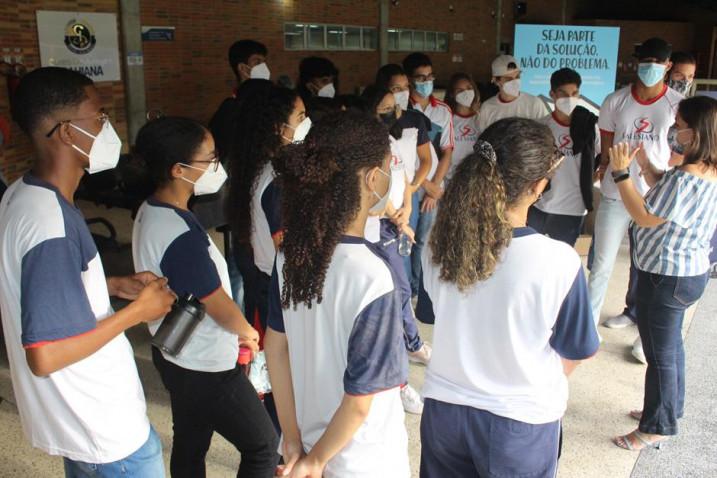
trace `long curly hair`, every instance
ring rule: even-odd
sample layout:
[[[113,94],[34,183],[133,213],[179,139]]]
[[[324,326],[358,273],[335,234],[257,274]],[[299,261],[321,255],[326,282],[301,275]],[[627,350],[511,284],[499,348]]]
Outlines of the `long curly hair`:
[[[346,229],[359,213],[361,205],[361,182],[365,171],[382,165],[390,151],[387,128],[373,117],[356,111],[343,111],[329,114],[313,126],[303,143],[287,145],[273,161],[282,194],[282,215],[284,235],[281,247],[286,259],[282,272],[284,281],[281,298],[284,309],[304,302],[310,308],[314,300],[321,304],[325,277],[334,251]]]
[[[489,278],[493,273],[505,248],[509,245],[512,235],[512,228],[505,215],[506,210],[518,202],[535,182],[548,176],[556,159],[556,150],[552,134],[547,126],[532,120],[516,118],[509,118],[497,122],[486,129],[480,137],[473,154],[467,157],[458,167],[443,196],[429,242],[433,255],[433,262],[440,267],[440,279],[456,284],[460,291],[464,291],[479,281]]]
[[[287,122],[294,108],[298,94],[289,89],[273,85],[269,83],[265,88],[255,88],[250,96],[245,98],[239,111],[233,134],[233,144],[229,153],[230,189],[227,211],[236,244],[251,254],[251,202],[258,178],[265,165],[276,155],[282,145],[280,132],[283,124]]]

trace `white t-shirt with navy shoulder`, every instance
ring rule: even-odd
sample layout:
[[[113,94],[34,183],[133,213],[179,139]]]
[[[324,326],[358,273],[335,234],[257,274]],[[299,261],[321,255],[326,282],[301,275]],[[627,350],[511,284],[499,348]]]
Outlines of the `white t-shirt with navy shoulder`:
[[[324,472],[325,478],[370,478],[379,476],[403,478],[410,477],[407,436],[399,387],[407,381],[407,360],[403,336],[400,293],[395,287],[390,268],[372,250],[374,246],[361,238],[344,236],[335,249],[325,276],[322,301],[309,308],[304,304],[282,310],[280,296],[283,285],[283,268],[285,262],[283,252],[278,253],[269,291],[269,327],[278,332],[285,333],[288,343],[297,421],[305,450],[310,451],[323,434],[345,395],[374,395],[368,416],[348,444],[330,460]]]
[[[193,213],[150,198],[142,204],[135,219],[132,242],[135,271],[150,271],[159,276],[167,277],[169,286],[179,297],[189,292],[201,300],[221,288],[231,297],[231,291],[227,265],[224,257],[195,217]],[[239,352],[238,337],[220,326],[207,314],[195,329],[184,347],[177,357],[161,352],[166,360],[186,369],[205,372],[217,372],[230,370],[235,367]],[[155,334],[163,319],[149,323],[150,334]]]
[[[565,158],[559,166],[550,182],[550,190],[544,192],[541,199],[535,203],[535,207],[546,213],[573,216],[583,216],[587,214],[580,187],[581,153],[573,154],[573,142],[570,132],[570,125],[562,123],[552,113],[540,121],[547,125],[553,134],[556,146]],[[596,124],[595,129],[595,155],[600,154],[600,133]]]
[[[271,275],[276,251],[273,238],[282,232],[280,202],[281,198],[272,163],[268,162],[264,167],[257,181],[250,205],[252,228],[250,232],[251,245],[253,250],[254,262],[258,269],[267,275]]]
[[[440,279],[440,266],[433,263],[431,248],[426,248],[422,258],[424,287],[431,301],[435,320],[432,357],[427,370],[423,393],[425,397],[449,403],[473,407],[501,416],[531,424],[544,424],[560,419],[565,412],[568,398],[568,385],[561,359],[580,360],[591,356],[597,351],[599,344],[596,327],[592,317],[585,278],[579,256],[572,247],[537,233],[530,227],[514,229],[513,237],[492,275],[461,293],[455,285]]]
[[[44,346],[50,343],[92,332],[100,321],[113,314],[101,260],[83,216],[78,208],[64,199],[55,187],[27,173],[7,190],[0,206],[0,301],[2,308],[2,321],[13,386],[23,430],[32,445],[50,454],[88,463],[110,463],[129,456],[146,442],[150,429],[143,390],[139,379],[131,345],[124,334],[120,334],[91,355],[44,377],[34,376],[27,363],[25,349]]]
[[[636,148],[641,142],[651,163],[659,170],[667,170],[671,152],[667,137],[668,129],[674,124],[678,105],[684,96],[665,85],[660,95],[649,101],[642,101],[637,96],[633,85],[629,85],[608,95],[601,106],[598,123],[601,132],[614,134],[613,143],[628,142],[631,148]],[[609,165],[601,183],[601,193],[611,199],[622,200],[611,174],[613,168]],[[644,196],[650,187],[640,173],[640,168],[636,160],[629,165],[630,176],[640,194]]]

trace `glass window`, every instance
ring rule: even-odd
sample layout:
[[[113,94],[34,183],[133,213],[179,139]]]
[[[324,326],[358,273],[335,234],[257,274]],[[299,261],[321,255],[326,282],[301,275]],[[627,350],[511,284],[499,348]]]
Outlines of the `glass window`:
[[[434,32],[426,32],[425,35],[425,50],[428,51],[435,51],[437,50],[436,39],[436,33]]]
[[[374,28],[363,28],[363,48],[370,50],[377,50],[377,30]],[[390,46],[390,40],[389,43]]]
[[[300,50],[305,48],[304,39],[304,24],[285,24],[284,31],[285,49],[290,50]]]
[[[436,50],[445,52],[448,51],[448,34],[444,32],[440,32],[436,34],[437,36],[437,46]]]
[[[308,25],[308,49],[312,49],[321,50],[326,48],[324,40],[324,25]]]
[[[389,29],[388,32],[388,40],[389,50],[394,51],[398,51],[399,47],[399,31],[395,29]]]
[[[418,51],[422,51],[426,49],[425,47],[424,32],[422,31],[413,31],[413,37],[412,50]]]
[[[326,25],[327,41],[327,49],[344,49],[343,40],[344,33],[343,30],[343,26],[337,25]]]
[[[408,51],[412,50],[412,30],[401,30],[399,34],[399,43],[398,48],[399,50]]]
[[[361,27],[354,27],[346,26],[345,29],[345,49],[362,49],[361,36]]]

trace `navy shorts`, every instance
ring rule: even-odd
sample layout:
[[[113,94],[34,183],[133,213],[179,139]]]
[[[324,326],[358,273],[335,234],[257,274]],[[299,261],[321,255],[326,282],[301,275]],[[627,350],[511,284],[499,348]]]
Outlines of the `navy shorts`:
[[[495,415],[489,412],[467,406],[451,404],[426,398],[421,423],[421,442],[422,446],[420,470],[420,478],[450,478],[475,477],[486,478],[511,477],[552,478],[556,477],[560,428],[560,421],[534,425]]]

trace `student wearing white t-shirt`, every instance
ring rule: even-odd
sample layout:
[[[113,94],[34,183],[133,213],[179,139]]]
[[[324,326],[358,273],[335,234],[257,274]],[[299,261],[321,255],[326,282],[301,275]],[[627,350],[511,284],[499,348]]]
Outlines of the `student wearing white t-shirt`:
[[[525,476],[553,478],[556,472],[561,419],[568,404],[568,376],[579,362],[595,354],[600,343],[590,312],[586,283],[579,256],[570,246],[537,233],[526,225],[528,209],[543,191],[562,158],[555,151],[552,134],[546,126],[531,120],[512,118],[496,122],[481,135],[474,155],[461,163],[445,194],[428,247],[423,257],[426,304],[419,299],[418,313],[435,316],[434,351],[424,386],[425,407],[421,423],[421,477]]]
[[[593,317],[598,321],[614,264],[620,245],[628,230],[631,219],[623,204],[612,176],[612,170],[608,164],[607,152],[613,143],[628,142],[633,148],[642,145],[641,154],[645,154],[656,169],[663,171],[667,170],[671,155],[668,139],[669,128],[674,124],[677,107],[683,96],[670,88],[664,83],[665,73],[669,68],[671,48],[663,39],[654,38],[644,42],[637,51],[639,63],[637,77],[634,83],[611,94],[604,101],[600,111],[598,123],[601,133],[601,162],[599,170],[601,178],[601,199],[596,213],[593,240],[594,258],[589,279],[589,287]],[[626,307],[622,314],[608,319],[602,324],[613,329],[633,324],[636,319],[636,305],[637,271],[631,263],[631,277],[626,298]],[[630,167],[631,178],[640,194],[644,195],[650,188],[634,162]],[[641,341],[638,336],[633,346],[633,356],[644,362]]]
[[[547,124],[553,134],[556,146],[565,159],[556,172],[550,183],[549,189],[544,192],[541,198],[530,208],[528,216],[528,225],[540,233],[574,246],[580,233],[585,216],[592,207],[592,194],[595,157],[600,151],[600,139],[596,116],[579,105],[581,76],[573,69],[563,68],[551,74],[551,87],[550,96],[554,100],[556,107],[552,114],[540,121]]]
[[[375,119],[363,113],[348,111],[328,115],[312,129],[304,143],[287,146],[276,163],[278,176],[284,194],[282,202],[286,231],[275,265],[269,299],[269,327],[266,338],[267,361],[283,435],[284,476],[340,478],[389,476],[399,478],[409,478],[408,444],[399,389],[407,380],[407,364],[401,315],[402,297],[395,285],[392,270],[363,237],[368,214],[382,213],[390,195],[390,150],[385,128]]]
[[[367,112],[381,120],[388,128],[391,153],[391,182],[388,202],[383,215],[369,215],[365,231],[365,238],[375,245],[378,252],[391,268],[396,280],[396,287],[401,291],[405,342],[410,360],[427,365],[430,359],[431,347],[421,340],[415,319],[411,299],[411,289],[404,265],[404,257],[399,254],[399,244],[402,235],[407,235],[412,243],[415,234],[407,222],[410,216],[412,189],[411,184],[416,168],[416,134],[413,128],[404,129],[398,120],[402,114],[400,106],[396,104],[394,96],[389,90],[372,85],[365,89],[362,96],[366,104]],[[407,385],[400,390],[405,412],[416,414],[421,414],[424,405],[419,395],[411,386]]]
[[[418,217],[415,230],[415,238],[416,242],[411,253],[411,275],[410,279],[413,294],[417,295],[420,281],[421,267],[421,253],[427,241],[435,216],[435,210],[444,190],[443,182],[451,166],[454,143],[452,113],[448,105],[436,98],[433,94],[435,76],[430,58],[425,54],[417,52],[404,57],[403,68],[410,82],[410,102],[411,108],[423,113],[431,121],[431,130],[429,134],[435,150],[438,156],[438,161],[436,169],[430,173],[428,179],[422,184],[422,188],[415,200]]]
[[[83,215],[74,202],[74,194],[86,169],[90,174],[116,167],[122,145],[103,108],[92,80],[66,68],[48,67],[36,69],[23,77],[12,99],[12,117],[31,140],[36,155],[31,171],[10,186],[0,204],[0,297],[2,324],[16,403],[25,435],[34,447],[63,458],[67,477],[164,476],[161,441],[147,418],[145,400],[131,346],[123,332],[137,324],[158,319],[168,312],[175,298],[166,286],[167,280],[145,271],[130,277],[105,277],[102,262]],[[118,312],[111,309],[110,295],[134,301]]]
[[[209,236],[188,207],[188,201],[194,195],[213,194],[221,188],[227,177],[217,155],[211,133],[195,120],[178,117],[164,117],[146,123],[137,135],[135,153],[145,161],[156,188],[152,196],[143,203],[137,214],[133,230],[132,251],[136,270],[148,270],[167,277],[171,288],[179,295],[192,294],[206,307],[206,316],[198,325],[179,354],[174,356],[152,347],[153,361],[170,396],[174,431],[170,468],[172,477],[200,477],[205,475],[205,457],[215,431],[234,445],[241,454],[238,476],[273,477],[277,460],[276,449],[278,439],[270,419],[248,378],[237,365],[240,343],[254,353],[258,351],[259,334],[246,320],[239,307],[232,299],[227,263]],[[150,333],[155,334],[161,324],[161,320],[149,324]]]
[[[480,132],[479,128],[478,113],[480,101],[480,94],[471,76],[465,73],[456,73],[450,79],[446,93],[445,102],[451,108],[453,115],[454,147],[451,166],[447,175],[449,179],[458,165],[464,158],[473,153],[473,146],[476,142]]]
[[[493,123],[503,118],[518,117],[538,120],[546,116],[549,112],[544,102],[539,98],[521,91],[521,71],[515,58],[509,55],[501,55],[492,62],[492,82],[499,87],[499,93],[482,103],[479,121],[479,127],[482,132]]]

